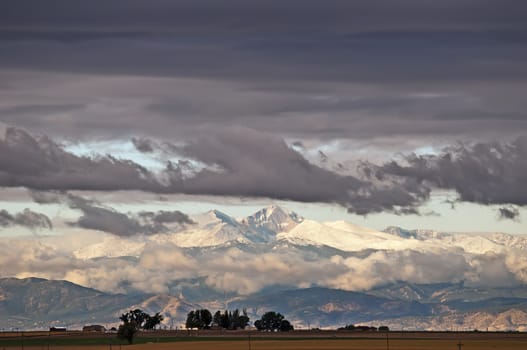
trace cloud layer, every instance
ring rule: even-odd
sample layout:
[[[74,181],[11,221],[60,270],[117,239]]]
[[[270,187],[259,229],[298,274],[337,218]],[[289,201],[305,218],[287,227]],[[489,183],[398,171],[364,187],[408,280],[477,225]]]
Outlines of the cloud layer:
[[[78,257],[79,249],[92,249],[78,233],[76,240],[71,241],[66,237],[59,238],[68,242],[60,243],[57,237],[44,237],[40,241],[24,239],[2,238],[4,244],[0,245],[0,266],[10,266],[9,274],[21,277],[32,276],[69,280],[87,286],[113,292],[138,290],[150,293],[167,293],[173,281],[188,278],[204,278],[206,285],[218,291],[249,294],[274,285],[285,285],[295,287],[323,286],[347,290],[365,290],[392,282],[405,281],[412,283],[435,283],[464,281],[466,285],[477,286],[508,287],[527,283],[525,249],[501,246],[502,251],[472,252],[463,249],[459,242],[452,244],[446,236],[441,248],[423,243],[420,249],[367,250],[351,255],[336,251],[329,255],[320,250],[293,248],[274,248],[260,245],[256,251],[247,251],[234,246],[217,249],[209,248],[203,251],[181,248],[168,241],[161,241],[157,238],[145,241],[136,237],[116,237],[102,236],[102,240],[109,250],[115,244],[112,251],[127,255],[126,250],[133,246],[139,246],[134,258],[129,256],[110,258],[82,259]],[[489,242],[489,237],[480,237],[480,243]],[[465,244],[474,244],[474,236],[466,236],[473,241]]]
[[[7,128],[5,139],[0,142],[0,185],[7,187],[20,186],[38,190],[95,190],[99,191],[140,190],[147,192],[267,198],[305,202],[319,202],[340,204],[351,212],[363,215],[385,211],[403,214],[416,214],[420,205],[428,199],[433,189],[455,190],[461,201],[484,204],[503,204],[523,206],[527,203],[527,192],[522,191],[523,174],[527,173],[527,137],[520,137],[510,143],[481,143],[451,147],[436,155],[407,155],[403,162],[393,161],[379,166],[364,161],[353,175],[324,168],[314,164],[279,138],[245,128],[233,128],[216,130],[181,146],[165,143],[162,151],[181,158],[176,162],[168,160],[164,169],[154,172],[132,161],[108,156],[81,157],[68,152],[47,137],[36,138],[21,129]],[[155,232],[170,215],[143,214],[142,219],[151,218],[153,226],[149,228],[140,224],[137,218],[131,219],[127,216],[101,206],[95,206],[70,196],[69,204],[84,212],[79,224],[93,228],[94,223],[110,222],[121,227],[113,232]],[[152,149],[162,147],[145,138],[142,142]],[[34,196],[37,202],[45,201],[45,193]]]
[[[523,174],[527,174],[527,137],[523,136],[510,143],[477,143],[471,146],[454,146],[444,150],[441,154],[420,156],[414,154],[405,158],[406,164],[400,164],[394,161],[384,165],[377,170],[376,176],[393,175],[399,177],[410,178],[415,180],[417,184],[433,186],[439,188],[455,190],[459,195],[459,200],[464,201],[485,204],[512,204],[522,206],[527,205],[527,191],[523,185],[524,179]]]
[[[526,87],[527,71],[523,63],[527,57],[524,19],[527,14],[527,6],[520,0],[506,0],[497,12],[495,1],[446,1],[432,5],[415,0],[396,3],[389,1],[330,1],[292,0],[285,4],[275,0],[250,5],[243,1],[230,1],[218,4],[214,1],[156,1],[156,6],[138,1],[96,1],[77,6],[67,1],[56,0],[46,5],[7,0],[0,5],[0,41],[4,48],[0,57],[0,77],[6,82],[0,112],[0,120],[4,123],[63,138],[84,139],[141,136],[169,139],[176,134],[190,139],[197,135],[196,126],[239,125],[281,136],[316,140],[390,138],[395,146],[409,137],[423,141],[488,138],[495,140],[518,135],[525,127],[527,105],[522,93]]]

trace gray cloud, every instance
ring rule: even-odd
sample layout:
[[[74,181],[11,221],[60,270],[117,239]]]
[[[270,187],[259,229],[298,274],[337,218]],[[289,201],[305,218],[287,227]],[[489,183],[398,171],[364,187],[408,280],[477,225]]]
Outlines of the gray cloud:
[[[341,175],[312,164],[301,155],[289,147],[281,139],[244,128],[231,128],[216,131],[206,137],[196,140],[180,149],[184,155],[209,165],[209,167],[199,171],[193,176],[182,180],[180,168],[176,167],[167,171],[173,180],[169,186],[173,188],[184,188],[185,193],[275,198],[307,202],[319,202],[336,203],[346,207],[352,212],[364,215],[369,213],[384,211],[404,212],[410,210],[429,196],[429,189],[413,186],[412,180],[396,181],[388,181],[380,183],[367,182],[350,175]],[[220,167],[216,171],[212,167]]]
[[[4,209],[0,210],[0,227],[20,226],[29,228],[30,229],[52,229],[53,225],[49,217],[44,214],[35,212],[27,208],[20,212],[13,215]]]
[[[168,164],[165,170],[157,177],[146,169],[132,162],[109,157],[91,158],[75,156],[65,151],[46,137],[38,140],[22,130],[8,128],[5,140],[0,142],[0,159],[4,165],[0,170],[0,184],[4,186],[20,186],[40,190],[73,190],[78,189],[108,191],[133,189],[159,193],[179,193],[204,195],[260,197],[312,202],[336,203],[346,207],[351,212],[365,214],[387,210],[401,213],[416,212],[413,208],[429,196],[429,189],[412,185],[412,180],[380,182],[376,184],[348,175],[341,175],[312,164],[300,154],[289,147],[282,139],[245,128],[238,128],[208,131],[206,136],[180,147],[171,145],[173,149],[178,150],[187,158],[198,160],[206,167],[196,167],[187,160]],[[122,230],[116,228],[115,232],[137,232],[142,230],[136,223],[102,208],[76,205],[90,214],[82,222],[86,225],[96,225],[102,218],[122,224]]]
[[[520,214],[518,208],[517,208],[510,206],[508,207],[504,207],[498,208],[498,212],[499,216],[500,219],[517,220],[518,220]]]
[[[448,148],[438,155],[419,156],[414,154],[406,158],[407,165],[394,161],[386,164],[378,169],[377,176],[392,175],[415,180],[415,186],[434,186],[439,188],[455,190],[459,195],[460,200],[470,202],[485,204],[511,204],[523,206],[527,204],[527,189],[523,186],[524,176],[527,172],[527,136],[522,136],[509,143],[477,143],[471,146],[460,145]]]
[[[365,290],[391,282],[404,281],[412,283],[433,283],[465,281],[466,285],[506,287],[527,283],[525,266],[527,262],[524,251],[513,246],[503,248],[503,253],[472,254],[446,242],[442,249],[425,245],[421,250],[373,250],[354,256],[333,255],[329,257],[297,249],[280,249],[246,252],[236,248],[209,250],[203,254],[196,255],[169,242],[147,242],[137,252],[137,259],[119,257],[111,259],[80,259],[75,256],[77,249],[99,247],[100,242],[87,244],[82,234],[76,234],[73,243],[63,237],[44,237],[40,243],[35,240],[0,238],[0,266],[10,266],[10,273],[21,276],[38,276],[46,278],[65,279],[87,286],[109,291],[125,292],[121,289],[125,281],[132,289],[153,293],[167,293],[171,281],[182,278],[205,277],[208,285],[219,291],[230,291],[244,294],[257,292],[263,288],[277,284],[304,287],[316,285],[347,290]],[[121,237],[117,240],[109,240],[105,245],[121,243],[113,252],[127,252],[119,248],[138,243],[133,238]]]
[[[47,137],[36,138],[21,129],[13,128],[7,128],[4,140],[0,139],[0,185],[8,187],[20,186],[40,190],[70,190],[74,189],[85,190],[117,190],[134,189],[155,191],[159,186],[146,169],[131,161],[118,159],[108,156],[96,158],[80,157],[67,152]]]
[[[147,139],[143,138],[132,138],[132,142],[136,149],[141,152],[146,153],[152,153],[154,150],[154,146],[153,146],[151,141]]]
[[[495,0],[459,1],[451,0],[432,5],[421,1],[337,1],[295,0],[285,3],[275,0],[249,4],[244,1],[156,1],[155,5],[133,0],[72,4],[67,1],[53,1],[49,4],[20,1],[1,2],[0,9],[1,44],[0,65],[8,77],[3,77],[9,99],[0,118],[5,123],[64,138],[79,139],[143,136],[170,139],[174,137],[194,138],[196,127],[204,125],[239,125],[288,138],[347,139],[394,138],[398,140],[411,139],[497,139],[514,136],[526,127],[526,102],[521,92],[526,89],[527,59],[525,24],[527,7],[523,1],[507,0],[496,10]],[[34,89],[39,83],[47,89]]]
[[[138,214],[140,217],[145,218],[153,222],[156,226],[161,225],[167,223],[190,224],[194,224],[194,221],[187,215],[179,211],[175,210],[176,211],[169,211],[147,212],[143,211]]]
[[[132,236],[138,234],[153,234],[170,231],[166,224],[170,224],[189,225],[194,223],[187,215],[179,211],[175,211],[141,212],[136,215],[132,214],[123,214],[94,200],[64,192],[34,191],[33,189],[30,194],[34,201],[41,204],[60,203],[65,204],[71,208],[82,212],[81,216],[76,220],[69,223],[70,225],[92,230],[96,230],[114,234],[118,236]]]
[[[69,223],[72,225],[88,229],[102,231],[114,234],[120,236],[128,236],[140,233],[153,233],[156,229],[153,227],[143,225],[133,218],[131,218],[127,215],[120,213],[110,208],[103,207],[92,201],[87,200],[81,197],[75,196],[71,194],[67,196],[67,200],[71,208],[80,210],[82,214],[80,218],[74,222]]]
[[[28,105],[9,107],[0,109],[0,113],[3,115],[9,115],[14,117],[8,121],[12,122],[24,115],[38,113],[39,115],[46,114],[51,114],[56,113],[67,112],[78,109],[82,107],[82,105],[72,104],[66,104],[62,105]]]
[[[504,0],[497,14],[495,1],[487,0],[457,2],[453,0],[446,0],[438,4],[431,4],[416,0],[403,1],[395,3],[385,0],[375,2],[331,0],[323,3],[313,0],[293,0],[286,3],[275,0],[250,4],[242,0],[231,0],[220,3],[212,0],[193,1],[189,0],[177,1],[155,0],[148,4],[137,0],[122,1],[118,0],[102,1],[96,0],[83,4],[73,4],[66,0],[52,0],[45,4],[26,0],[2,2],[0,20],[3,28],[43,30],[75,29],[79,30],[102,31],[110,34],[114,32],[171,33],[181,34],[196,33],[200,34],[219,33],[246,33],[251,35],[268,34],[312,35],[338,32],[344,34],[352,32],[395,30],[430,29],[441,30],[449,29],[486,30],[499,27],[525,29],[523,20],[526,10],[524,2],[515,0]]]
[[[201,195],[258,197],[310,202],[336,203],[345,207],[351,212],[363,215],[376,212],[389,211],[399,214],[419,214],[418,206],[428,199],[432,188],[452,189],[458,193],[460,200],[485,204],[505,204],[526,205],[527,193],[522,190],[523,174],[527,173],[527,137],[521,137],[510,143],[478,143],[471,146],[460,145],[445,149],[442,154],[425,156],[409,155],[405,164],[394,161],[378,167],[364,162],[358,176],[343,175],[312,164],[280,138],[249,129],[239,127],[210,130],[204,129],[204,136],[182,146],[165,143],[164,152],[176,151],[187,160],[171,163],[157,176],[133,162],[106,157],[98,158],[81,158],[68,153],[48,139],[37,140],[21,130],[8,129],[5,140],[0,143],[0,158],[17,160],[0,162],[5,165],[0,171],[0,183],[5,186],[23,186],[34,189],[69,190],[77,189],[110,190],[134,189],[158,193],[179,193]],[[82,222],[86,225],[95,225],[97,215],[121,223],[123,229],[114,229],[117,233],[149,231],[135,221],[102,208],[86,209],[89,214]],[[187,159],[196,160],[204,166],[197,166]],[[87,173],[78,172],[77,165]],[[67,181],[62,180],[68,175]]]
[[[29,193],[33,201],[39,204],[47,204],[58,203],[62,202],[63,199],[66,194],[64,193],[66,192],[49,191],[45,191],[29,190]]]

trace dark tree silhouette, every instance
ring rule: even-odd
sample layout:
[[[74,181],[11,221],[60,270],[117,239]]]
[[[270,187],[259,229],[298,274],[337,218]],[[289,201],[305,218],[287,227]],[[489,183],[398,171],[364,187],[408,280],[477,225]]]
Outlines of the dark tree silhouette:
[[[157,325],[159,325],[164,318],[159,312],[153,316],[147,315],[143,327],[143,329],[148,330],[154,329]]]
[[[132,344],[135,336],[139,330],[137,323],[134,321],[130,321],[132,322],[125,322],[119,326],[118,331],[118,337],[127,340],[129,344]]]
[[[262,318],[254,322],[255,327],[259,330],[279,331],[290,331],[294,329],[288,320],[286,320],[282,314],[274,312],[275,311],[271,311],[265,313]]]
[[[139,309],[135,309],[121,315],[119,318],[123,323],[119,326],[118,331],[118,337],[127,340],[129,344],[132,344],[135,336],[139,331],[141,329],[153,329],[157,325],[163,320],[163,316],[158,313],[156,313],[153,317]]]
[[[187,315],[186,323],[185,324],[186,328],[193,328],[204,329],[209,328],[212,321],[212,315],[209,310],[205,309],[201,309],[195,310],[190,311]]]

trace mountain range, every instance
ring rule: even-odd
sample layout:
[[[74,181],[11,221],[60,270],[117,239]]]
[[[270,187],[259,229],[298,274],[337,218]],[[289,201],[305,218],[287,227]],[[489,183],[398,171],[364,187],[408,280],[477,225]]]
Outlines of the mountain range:
[[[527,236],[498,233],[451,233],[390,227],[383,231],[366,228],[342,221],[323,223],[307,219],[276,205],[258,211],[249,217],[238,219],[216,210],[192,217],[192,224],[169,226],[169,231],[151,235],[116,236],[108,234],[102,240],[73,250],[74,258],[100,270],[113,265],[137,267],[138,275],[125,277],[103,291],[96,289],[98,280],[90,279],[92,270],[86,269],[84,279],[89,288],[66,281],[37,278],[0,278],[0,328],[42,329],[54,324],[78,327],[92,323],[117,324],[119,314],[134,306],[152,313],[160,311],[165,317],[164,327],[181,327],[188,311],[197,308],[208,308],[212,311],[245,307],[253,321],[269,310],[281,312],[298,328],[315,327],[337,327],[352,323],[356,324],[387,325],[394,329],[452,329],[527,330],[527,286],[521,281],[526,269],[519,263],[527,248]],[[166,251],[154,251],[162,246]]]

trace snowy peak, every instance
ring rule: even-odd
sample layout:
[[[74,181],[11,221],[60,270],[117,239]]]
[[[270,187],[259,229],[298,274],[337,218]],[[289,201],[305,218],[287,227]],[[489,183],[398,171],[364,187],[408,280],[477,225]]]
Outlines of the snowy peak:
[[[254,229],[267,231],[271,231],[275,233],[286,232],[290,230],[303,221],[303,218],[294,212],[290,212],[276,205],[273,205],[262,209],[252,215],[245,218],[242,222]]]
[[[192,218],[196,225],[184,231],[171,235],[170,240],[177,245],[181,247],[206,247],[222,245],[232,242],[250,243],[246,236],[247,231],[247,227],[238,222],[236,219],[218,210],[212,210]]]
[[[440,232],[433,230],[419,229],[409,230],[393,226],[391,226],[382,231],[391,235],[405,239],[411,239],[439,246],[452,248],[453,247],[462,248],[466,253],[482,254],[491,253],[498,254],[502,253],[507,249],[512,248],[522,250],[527,250],[527,235],[513,235],[502,233],[486,233]]]
[[[341,221],[321,223],[313,220],[305,220],[290,231],[281,233],[277,235],[277,240],[287,241],[299,245],[309,245],[326,246],[345,251],[359,251],[367,249],[398,250],[413,249],[424,244],[414,240],[414,242],[397,237],[387,233]]]
[[[236,227],[240,225],[236,220],[236,219],[218,210],[212,210],[197,216],[196,215],[195,220],[199,226],[227,225]]]

